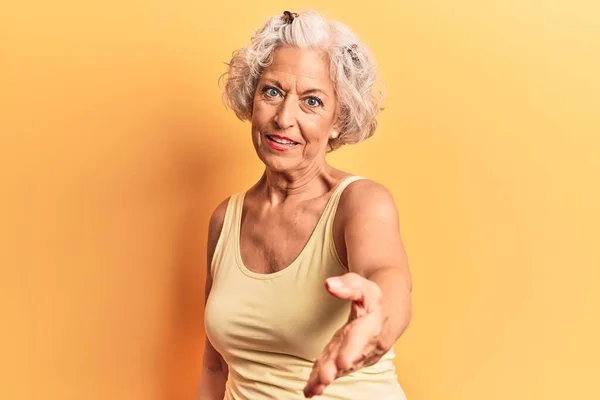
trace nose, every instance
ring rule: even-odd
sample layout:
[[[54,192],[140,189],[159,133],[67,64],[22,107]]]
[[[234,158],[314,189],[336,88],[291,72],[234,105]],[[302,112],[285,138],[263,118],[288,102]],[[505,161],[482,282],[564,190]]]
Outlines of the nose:
[[[292,98],[294,96],[287,96],[280,104],[277,110],[277,112],[274,118],[275,122],[281,130],[285,130],[294,126],[296,121],[296,105]]]

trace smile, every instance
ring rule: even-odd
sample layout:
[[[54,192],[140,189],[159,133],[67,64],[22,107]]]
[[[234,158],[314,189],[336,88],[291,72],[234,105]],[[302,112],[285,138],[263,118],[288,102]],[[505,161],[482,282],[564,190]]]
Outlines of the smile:
[[[299,143],[286,139],[285,139],[278,137],[267,135],[265,135],[269,141],[279,144],[283,145],[294,146],[298,144],[300,144]]]
[[[287,138],[283,138],[278,136],[273,136],[264,134],[267,139],[266,142],[270,148],[276,151],[281,152],[289,151],[295,148],[299,143],[292,141]]]

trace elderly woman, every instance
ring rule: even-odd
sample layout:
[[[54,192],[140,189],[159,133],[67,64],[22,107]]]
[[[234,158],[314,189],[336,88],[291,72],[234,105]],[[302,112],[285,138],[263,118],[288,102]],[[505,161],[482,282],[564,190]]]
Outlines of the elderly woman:
[[[253,37],[249,45],[233,54],[226,77],[225,99],[240,119],[250,120],[253,145],[266,170],[254,186],[223,201],[213,213],[209,224],[205,322],[207,336],[198,398],[202,400],[225,399],[248,400],[270,399],[283,400],[317,396],[323,399],[393,400],[406,399],[395,374],[393,344],[407,327],[411,313],[411,279],[399,230],[397,210],[390,192],[378,183],[334,168],[325,161],[327,153],[347,143],[358,143],[374,134],[380,97],[375,88],[375,62],[367,49],[343,23],[324,20],[318,13],[285,13],[269,20]]]

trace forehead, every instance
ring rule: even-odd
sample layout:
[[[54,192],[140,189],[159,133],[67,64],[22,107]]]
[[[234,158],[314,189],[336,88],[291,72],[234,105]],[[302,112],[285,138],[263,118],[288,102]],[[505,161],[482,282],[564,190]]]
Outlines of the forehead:
[[[328,59],[324,52],[306,48],[284,47],[279,47],[273,52],[272,63],[263,71],[262,78],[266,79],[270,78],[289,83],[295,82],[303,86],[316,86],[322,89],[333,89],[333,83],[331,79]]]

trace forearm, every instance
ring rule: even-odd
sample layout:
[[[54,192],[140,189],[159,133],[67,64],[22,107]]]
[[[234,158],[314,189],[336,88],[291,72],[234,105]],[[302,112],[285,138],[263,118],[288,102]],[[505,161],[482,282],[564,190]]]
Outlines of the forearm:
[[[378,285],[382,292],[381,303],[383,318],[383,325],[380,340],[381,346],[387,349],[391,348],[395,342],[407,328],[410,322],[412,313],[412,308],[411,295],[412,285],[410,276],[404,272],[403,268],[393,267],[385,267],[377,270],[367,278]]]
[[[199,386],[196,400],[223,400],[225,392],[225,387],[227,379],[227,371],[221,368],[211,368],[204,366],[201,373]]]

